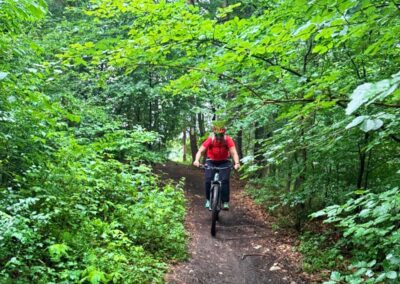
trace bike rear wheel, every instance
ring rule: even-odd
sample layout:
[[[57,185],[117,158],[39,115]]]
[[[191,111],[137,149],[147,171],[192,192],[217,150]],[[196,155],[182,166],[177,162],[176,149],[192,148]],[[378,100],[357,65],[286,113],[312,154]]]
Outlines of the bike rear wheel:
[[[213,185],[211,189],[211,199],[210,204],[211,202],[212,218],[211,231],[211,235],[214,236],[216,235],[216,221],[218,221],[219,209],[219,193],[220,195],[219,185]]]

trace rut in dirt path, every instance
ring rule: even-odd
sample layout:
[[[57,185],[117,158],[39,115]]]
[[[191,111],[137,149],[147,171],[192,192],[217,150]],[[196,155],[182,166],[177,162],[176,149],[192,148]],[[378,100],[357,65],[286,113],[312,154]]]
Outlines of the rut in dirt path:
[[[211,213],[204,208],[204,199],[203,172],[193,167],[185,166],[171,162],[159,168],[167,177],[176,180],[185,177],[186,181],[185,192],[187,200],[187,207],[186,228],[190,235],[189,248],[189,260],[174,266],[166,278],[167,283],[247,283],[251,284],[264,283],[311,283],[299,272],[298,257],[295,253],[284,254],[292,249],[292,244],[285,239],[281,239],[269,226],[256,207],[252,206],[248,198],[243,197],[239,184],[235,179],[231,179],[231,199],[229,211],[221,211],[219,221],[217,225],[217,237],[212,237],[210,233]]]

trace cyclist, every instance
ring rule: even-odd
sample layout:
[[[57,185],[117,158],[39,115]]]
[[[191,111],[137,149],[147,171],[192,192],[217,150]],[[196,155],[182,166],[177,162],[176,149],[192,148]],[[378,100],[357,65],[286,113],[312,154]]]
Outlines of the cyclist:
[[[229,159],[230,155],[233,159],[234,163],[234,168],[237,169],[240,167],[239,158],[234,142],[230,136],[226,135],[226,129],[222,126],[218,126],[215,122],[212,131],[213,129],[213,134],[203,142],[195,156],[194,166],[198,167],[201,165],[199,161],[203,153],[207,150],[206,159],[206,166],[213,167],[230,167],[231,163]],[[223,210],[229,210],[229,196],[230,190],[229,186],[230,168],[228,168],[220,171],[220,177],[222,185],[221,189],[222,193],[221,197],[223,204]],[[206,167],[205,174],[205,184],[206,202],[205,207],[209,209],[210,205],[209,201],[211,182],[216,170],[207,169]]]

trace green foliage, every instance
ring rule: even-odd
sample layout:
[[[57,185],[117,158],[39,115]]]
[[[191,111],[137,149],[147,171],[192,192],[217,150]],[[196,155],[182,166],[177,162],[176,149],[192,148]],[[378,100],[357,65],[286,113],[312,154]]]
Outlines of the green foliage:
[[[153,143],[157,142],[158,136],[156,133],[143,131],[140,127],[135,131],[117,130],[110,133],[106,133],[102,138],[94,140],[97,141],[92,145],[95,149],[106,156],[117,159],[121,161],[126,160],[131,160],[153,162],[159,162],[164,158],[159,154],[148,151],[148,150]]]
[[[312,214],[313,217],[327,216],[324,222],[333,223],[343,231],[343,239],[341,243],[341,247],[346,247],[351,250],[353,264],[347,268],[352,272],[347,275],[343,275],[336,280],[345,280],[349,283],[395,283],[400,269],[400,257],[399,253],[400,249],[399,226],[400,214],[399,210],[400,195],[398,187],[379,193],[374,193],[367,191],[358,191],[354,192],[354,196],[341,206],[337,205],[330,206],[322,210]]]
[[[133,123],[128,126],[124,117],[100,101],[82,94],[94,94],[98,89],[77,61],[75,66],[63,69],[55,54],[68,47],[68,41],[77,39],[62,33],[73,25],[59,19],[52,20],[51,31],[42,38],[39,34],[47,31],[49,23],[38,26],[34,23],[46,14],[44,1],[1,1],[0,20],[2,24],[0,31],[0,92],[5,95],[0,97],[0,202],[0,283],[117,283],[123,281],[130,283],[162,283],[168,261],[185,258],[186,254],[185,237],[183,226],[184,204],[182,185],[161,184],[149,165],[163,158],[152,150],[160,144],[160,135]],[[69,15],[82,24],[82,14],[74,10]],[[92,24],[82,25],[88,31]]]
[[[54,262],[59,262],[63,256],[67,256],[67,251],[69,248],[67,245],[63,244],[54,244],[48,247],[48,248],[51,259]]]
[[[29,21],[36,21],[41,18],[46,14],[47,10],[46,2],[43,0],[21,0],[17,2],[10,0],[5,0],[0,3],[1,10],[0,11],[0,21],[1,25],[0,32],[4,32],[13,33],[20,31],[25,23]]]
[[[0,93],[0,132],[0,158],[1,220],[7,225],[1,235],[5,244],[1,248],[2,278],[32,282],[114,282],[135,277],[142,282],[161,281],[166,259],[184,257],[182,193],[170,185],[160,187],[146,164],[159,161],[166,145],[189,126],[194,143],[198,116],[207,122],[214,116],[223,117],[233,135],[238,135],[244,157],[243,176],[251,181],[252,193],[258,201],[278,215],[285,216],[285,223],[301,230],[310,213],[326,207],[344,234],[343,243],[349,245],[354,261],[353,274],[333,272],[330,281],[396,281],[398,251],[388,250],[396,244],[397,214],[384,193],[396,199],[397,195],[389,189],[398,186],[399,176],[399,76],[398,35],[400,31],[397,3],[389,1],[317,0],[247,1],[217,1],[205,2],[132,0],[48,1],[51,14],[43,21],[47,8],[43,1],[0,1]],[[310,251],[309,270],[334,265],[330,260],[337,251],[327,248],[329,258],[314,253],[308,243],[324,240],[304,240],[304,252]],[[368,189],[364,199],[353,198],[347,193]],[[386,216],[382,206],[392,212],[392,217]],[[381,234],[388,239],[380,243],[376,241]],[[367,239],[365,243],[357,242],[357,238]]]
[[[0,252],[4,267],[0,273],[2,281],[14,279],[31,282],[45,281],[66,282],[80,279],[95,283],[100,283],[122,279],[131,283],[160,282],[166,267],[162,261],[169,258],[180,259],[185,257],[185,237],[182,223],[184,213],[182,188],[169,185],[159,188],[157,180],[151,173],[151,169],[143,165],[124,165],[112,159],[103,160],[101,152],[91,145],[78,145],[74,139],[62,137],[59,142],[63,144],[54,154],[55,160],[42,167],[31,167],[25,176],[19,190],[12,188],[2,190],[1,199],[2,225],[0,234],[2,241]]]
[[[383,80],[376,83],[366,83],[359,86],[354,90],[351,96],[351,100],[346,109],[346,114],[351,114],[364,105],[369,105],[376,101],[384,100],[394,92],[398,87],[400,79],[400,73],[392,75],[392,78]]]
[[[314,234],[306,233],[301,237],[301,242],[299,246],[299,250],[303,256],[303,269],[307,272],[313,272],[318,271],[324,269],[334,269],[339,266],[343,260],[343,256],[340,255],[340,251],[335,244],[331,241],[329,241],[329,234],[322,234],[318,235]]]

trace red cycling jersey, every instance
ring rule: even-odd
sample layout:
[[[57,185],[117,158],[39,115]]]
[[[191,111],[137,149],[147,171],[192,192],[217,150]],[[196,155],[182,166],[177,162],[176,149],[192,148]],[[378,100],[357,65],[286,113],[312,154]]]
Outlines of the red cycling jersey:
[[[225,135],[225,139],[220,140],[222,141],[217,141],[217,139],[209,137],[208,139],[203,142],[202,146],[204,146],[207,150],[207,157],[212,160],[219,161],[226,160],[230,157],[229,148],[231,148],[235,146],[235,145],[231,137],[227,135]]]

